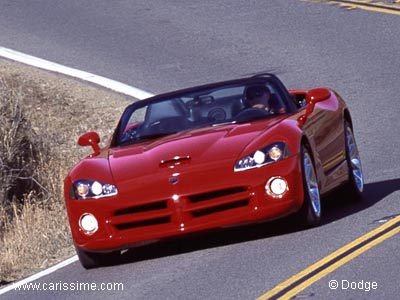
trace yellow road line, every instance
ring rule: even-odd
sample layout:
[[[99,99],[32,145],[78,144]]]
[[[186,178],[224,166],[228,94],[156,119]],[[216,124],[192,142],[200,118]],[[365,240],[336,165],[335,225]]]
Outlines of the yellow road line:
[[[327,256],[304,270],[293,276],[258,298],[256,300],[281,299],[289,299],[315,282],[319,280],[343,265],[375,246],[392,236],[400,232],[400,216],[397,216],[379,227],[358,238]]]
[[[397,4],[389,4],[385,3],[366,0],[342,0],[344,1],[336,0],[304,0],[302,1],[322,3],[334,5],[338,5],[347,9],[361,9],[369,11],[383,13],[396,15],[400,15],[400,6]],[[396,3],[400,3],[400,0],[397,0]]]

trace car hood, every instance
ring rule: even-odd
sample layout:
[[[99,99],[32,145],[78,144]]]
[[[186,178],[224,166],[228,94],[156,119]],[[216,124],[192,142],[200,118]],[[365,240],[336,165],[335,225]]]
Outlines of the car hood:
[[[114,148],[110,149],[109,158],[110,168],[114,178],[118,182],[122,182],[136,177],[150,176],[175,167],[183,168],[185,166],[191,166],[202,165],[230,160],[229,161],[233,162],[237,160],[247,146],[259,136],[263,134],[270,128],[283,119],[281,118],[276,118],[272,119],[249,123],[221,125],[182,132],[157,139],[149,142]]]

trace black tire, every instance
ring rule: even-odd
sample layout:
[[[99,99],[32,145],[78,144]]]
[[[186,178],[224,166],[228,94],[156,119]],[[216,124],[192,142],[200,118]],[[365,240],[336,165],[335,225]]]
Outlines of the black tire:
[[[318,182],[314,164],[313,160],[306,146],[302,146],[301,151],[301,157],[302,177],[304,193],[303,204],[299,212],[298,213],[298,217],[301,224],[306,227],[315,227],[320,225],[321,219],[321,199],[319,191]]]
[[[117,260],[120,256],[120,252],[100,253],[90,252],[82,249],[76,246],[75,248],[76,250],[77,255],[82,266],[86,269],[90,269],[103,266],[115,264]]]
[[[348,169],[349,179],[344,188],[344,192],[351,197],[352,200],[358,201],[362,200],[363,191],[364,187],[364,182],[362,169],[361,162],[357,146],[352,129],[349,123],[345,120],[344,127],[345,142],[346,152],[346,158]]]

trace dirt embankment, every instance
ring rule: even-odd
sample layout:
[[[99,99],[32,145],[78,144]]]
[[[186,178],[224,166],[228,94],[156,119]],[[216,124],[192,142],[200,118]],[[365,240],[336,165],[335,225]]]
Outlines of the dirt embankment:
[[[104,142],[109,138],[123,110],[133,99],[81,81],[6,60],[0,58],[0,286],[26,276],[74,254],[74,250],[69,230],[62,191],[63,180],[69,169],[85,155],[90,153],[91,149],[78,147],[76,142],[79,135],[87,131],[97,131]]]

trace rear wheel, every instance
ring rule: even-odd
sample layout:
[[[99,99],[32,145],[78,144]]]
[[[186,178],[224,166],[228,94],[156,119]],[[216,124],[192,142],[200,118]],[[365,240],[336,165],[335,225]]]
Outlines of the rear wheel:
[[[302,146],[301,154],[302,172],[304,195],[303,203],[302,207],[299,212],[300,221],[304,225],[308,227],[314,227],[320,225],[321,215],[321,202],[318,183],[317,176],[315,170],[314,164],[308,149],[304,146]]]
[[[362,169],[360,155],[356,143],[353,132],[348,122],[345,122],[345,131],[346,153],[346,157],[348,168],[349,178],[348,182],[346,186],[346,190],[352,197],[352,199],[358,200],[362,200],[362,194],[364,187],[364,181]]]
[[[81,249],[76,246],[76,251],[81,264],[85,269],[90,269],[115,263],[118,258],[121,254],[118,252],[104,253],[99,253],[91,252]]]

